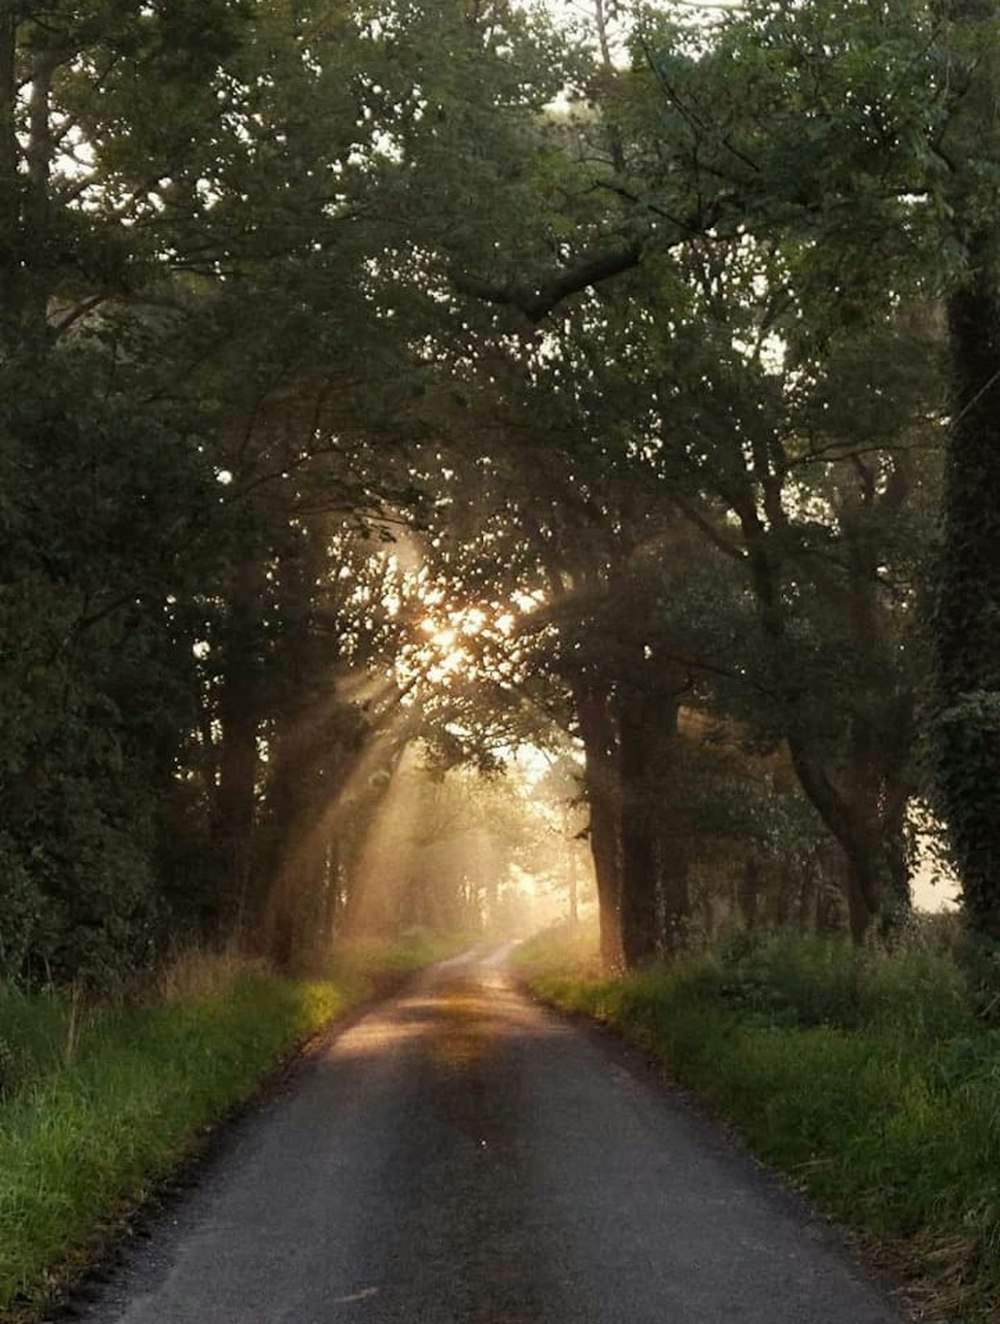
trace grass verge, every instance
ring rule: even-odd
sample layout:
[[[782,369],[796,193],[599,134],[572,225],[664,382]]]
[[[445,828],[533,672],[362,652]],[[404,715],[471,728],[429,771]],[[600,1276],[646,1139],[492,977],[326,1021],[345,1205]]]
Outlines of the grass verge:
[[[761,1157],[787,1174],[824,1209],[860,1233],[915,1285],[914,1301],[926,1318],[996,1323],[1000,1316],[1000,1031],[983,1025],[966,993],[961,972],[950,956],[918,946],[892,954],[854,951],[837,943],[775,937],[745,940],[686,958],[667,968],[608,980],[595,975],[590,957],[529,946],[519,957],[535,991],[552,1004],[600,1019],[665,1064],[670,1077],[696,1091]]]
[[[155,996],[128,1006],[87,1007],[71,996],[33,995],[0,989],[0,1321],[27,1318],[88,1263],[158,1183],[198,1148],[213,1125],[252,1094],[272,1069],[333,1016],[369,997],[388,975],[396,977],[455,950],[456,942],[418,935],[393,947],[370,947],[341,954],[321,978],[291,979],[227,957],[185,957],[167,972]]]

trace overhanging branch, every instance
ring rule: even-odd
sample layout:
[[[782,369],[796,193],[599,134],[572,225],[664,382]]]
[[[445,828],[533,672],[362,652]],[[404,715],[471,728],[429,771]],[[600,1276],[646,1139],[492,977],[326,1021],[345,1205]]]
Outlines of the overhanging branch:
[[[637,243],[619,249],[587,255],[574,265],[553,273],[543,281],[529,285],[515,282],[499,283],[464,272],[451,272],[451,282],[456,291],[487,302],[518,308],[533,324],[541,323],[564,299],[583,290],[600,284],[637,266],[641,258],[642,246]]]

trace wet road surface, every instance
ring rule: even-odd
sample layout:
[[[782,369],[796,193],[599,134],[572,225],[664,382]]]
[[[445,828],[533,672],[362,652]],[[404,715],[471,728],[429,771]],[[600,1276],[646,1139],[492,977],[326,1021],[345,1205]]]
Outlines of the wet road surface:
[[[148,1243],[82,1317],[94,1324],[314,1324],[353,1320],[361,1324],[849,1324],[898,1324],[900,1316],[822,1224],[726,1140],[722,1132],[665,1089],[637,1057],[531,1003],[510,986],[498,958],[469,956],[437,967],[404,995],[378,1007],[333,1039],[282,1096],[245,1122],[194,1191],[171,1209]]]

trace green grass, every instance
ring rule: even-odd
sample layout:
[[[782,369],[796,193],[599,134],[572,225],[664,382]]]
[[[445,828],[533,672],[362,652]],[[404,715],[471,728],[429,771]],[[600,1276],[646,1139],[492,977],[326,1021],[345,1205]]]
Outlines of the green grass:
[[[58,1068],[63,1062],[74,1018],[71,999],[51,995],[31,996],[18,990],[0,985],[0,1102],[33,1079]]]
[[[776,937],[735,941],[726,947],[693,955],[668,968],[606,980],[588,973],[578,951],[569,955],[569,973],[558,973],[559,951],[550,951],[531,981],[541,996],[564,1008],[600,1018],[664,1063],[671,1078],[694,1089],[760,1156],[789,1175],[825,1209],[860,1232],[910,1278],[931,1317],[980,1321],[1000,1319],[1000,1031],[982,1025],[954,959],[918,944],[893,954],[854,950],[836,943]],[[521,956],[528,969],[537,946]]]
[[[339,954],[335,962],[339,971],[354,970],[364,973],[374,970],[396,974],[406,974],[455,955],[466,950],[482,939],[473,934],[461,933],[437,933],[420,926],[405,930],[391,943],[378,940],[359,940]]]
[[[387,972],[401,974],[456,948],[456,941],[413,934],[398,947],[378,945],[342,952],[320,978],[288,979],[232,958],[185,957],[167,972],[154,996],[127,1006],[84,1007],[70,996],[31,995],[0,988],[0,1278],[0,1320],[16,1319],[37,1309],[58,1285],[85,1265],[157,1183],[197,1148],[211,1126],[254,1092],[268,1072],[299,1043],[345,1007],[363,1000]]]

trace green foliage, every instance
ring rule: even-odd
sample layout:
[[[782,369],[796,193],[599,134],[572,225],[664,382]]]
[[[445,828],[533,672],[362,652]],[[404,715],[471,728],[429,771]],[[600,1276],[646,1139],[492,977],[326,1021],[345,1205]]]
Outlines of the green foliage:
[[[11,464],[9,536],[0,555],[0,748],[0,797],[5,829],[0,845],[0,893],[5,900],[0,969],[6,978],[82,980],[104,987],[146,963],[159,945],[163,907],[157,842],[176,797],[174,770],[196,712],[198,680],[186,633],[170,609],[198,573],[208,571],[216,554],[206,552],[215,501],[197,437],[164,412],[108,398],[102,366],[85,355],[64,351],[39,360],[12,361],[3,366],[0,443]]]
[[[398,31],[362,7],[212,4],[149,9],[20,7],[0,36],[16,68],[0,91],[0,579],[0,975],[36,984],[77,980],[108,988],[159,958],[172,938],[220,933],[257,919],[272,873],[330,803],[375,715],[348,701],[331,704],[335,668],[363,667],[385,642],[384,617],[355,595],[356,580],[378,564],[349,547],[390,502],[394,521],[414,503],[413,473],[400,461],[411,379],[427,372],[409,350],[412,327],[389,334],[386,295],[400,284],[385,245],[391,202],[364,210],[377,188],[394,193],[396,153],[418,122],[415,71],[445,117],[474,86],[481,116],[493,110],[492,78],[503,78],[512,115],[524,122],[537,100],[520,57],[546,25],[498,5],[472,23],[459,5],[434,14],[401,5]],[[468,49],[462,69],[441,44],[454,38]],[[441,211],[411,192],[415,217]],[[314,897],[302,909],[314,925],[323,907]],[[490,45],[505,24],[514,46]],[[558,87],[557,71],[545,61],[546,87]]]
[[[891,953],[786,937],[749,935],[666,968],[611,981],[557,973],[558,948],[547,955],[550,972],[532,980],[540,994],[560,1006],[599,1017],[662,1061],[672,1078],[692,1087],[728,1120],[761,1157],[787,1173],[829,1211],[880,1245],[920,1288],[936,1315],[986,1321],[993,1318],[1000,1281],[1000,1206],[995,1195],[1000,1139],[996,1094],[1000,1071],[1000,1036],[977,1019],[964,974],[949,955],[919,941]]]
[[[65,1066],[74,1055],[81,1038],[87,1037],[94,1020],[94,1009],[83,1004],[80,986],[59,992],[51,988],[41,993],[29,993],[13,984],[2,984],[0,988],[0,1099],[10,1099]]]
[[[25,860],[15,841],[6,832],[0,835],[0,912],[4,917],[3,927],[0,931],[0,981],[12,980],[24,970],[31,951],[35,932],[44,909],[44,896],[31,877]]]
[[[997,57],[995,22],[938,23],[924,0],[878,5],[748,3],[698,28],[669,11],[614,9],[634,56],[627,70],[600,57],[600,41],[522,4],[207,3],[152,7],[21,5],[2,31],[11,74],[0,91],[0,625],[0,975],[107,986],[158,958],[171,936],[263,927],[258,943],[289,955],[348,909],[349,869],[326,819],[369,745],[397,752],[418,731],[447,758],[496,762],[496,746],[581,734],[580,701],[604,704],[607,821],[618,803],[630,821],[621,861],[678,916],[692,907],[687,870],[826,861],[829,833],[849,864],[826,872],[847,896],[855,934],[906,909],[908,801],[920,787],[918,709],[927,667],[922,629],[948,347],[935,300],[968,273],[971,239],[989,256],[996,145],[981,129]],[[449,595],[499,616],[530,592],[537,608],[523,631],[485,630],[476,644],[496,683],[425,685],[403,721],[383,683],[408,643],[388,573],[365,539],[389,540],[403,520],[410,554],[436,561]],[[988,729],[965,700],[991,687],[981,676],[943,703],[938,752]],[[723,734],[685,744],[676,738],[677,696]],[[985,776],[968,795],[955,777],[953,823],[989,810]]]
[[[889,952],[874,948],[847,948],[842,941],[740,930],[714,952],[714,980],[705,969],[706,990],[739,1010],[759,1014],[776,1022],[801,1025],[824,1025],[853,1031],[886,1022],[898,1033],[908,1033],[919,1039],[948,1037],[974,1028],[975,1021],[964,974],[950,954],[938,952],[915,940]]]

